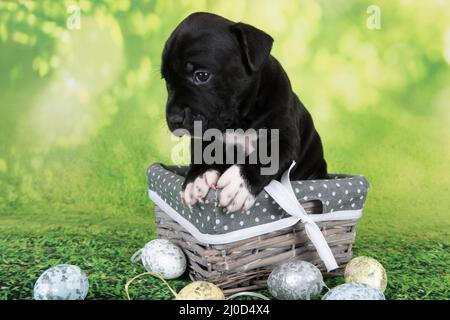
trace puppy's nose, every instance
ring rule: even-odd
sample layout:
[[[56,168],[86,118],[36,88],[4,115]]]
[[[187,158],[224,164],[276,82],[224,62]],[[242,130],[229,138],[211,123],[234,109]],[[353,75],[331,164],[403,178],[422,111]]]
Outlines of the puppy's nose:
[[[170,129],[173,130],[177,129],[182,128],[185,126],[189,119],[188,118],[189,113],[187,112],[189,108],[185,108],[177,106],[174,106],[169,109],[169,111],[167,115],[167,121]]]
[[[184,111],[179,112],[174,114],[169,114],[168,116],[168,120],[173,126],[178,128],[179,127],[183,124],[184,120]]]
[[[221,112],[219,116],[220,119],[225,128],[228,128],[232,126],[234,122],[234,116],[232,113],[222,112]]]

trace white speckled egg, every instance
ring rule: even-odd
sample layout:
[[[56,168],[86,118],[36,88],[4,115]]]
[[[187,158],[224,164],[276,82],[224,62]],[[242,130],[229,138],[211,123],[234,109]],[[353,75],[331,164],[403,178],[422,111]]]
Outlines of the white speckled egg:
[[[34,288],[34,300],[84,300],[88,292],[89,284],[86,274],[77,266],[65,264],[61,264],[48,269],[43,273],[41,275],[36,282]]]
[[[156,239],[147,243],[142,250],[141,259],[144,266],[147,271],[155,273],[166,279],[174,279],[179,277],[186,271],[186,259],[184,254],[179,247],[168,240],[164,239]]]

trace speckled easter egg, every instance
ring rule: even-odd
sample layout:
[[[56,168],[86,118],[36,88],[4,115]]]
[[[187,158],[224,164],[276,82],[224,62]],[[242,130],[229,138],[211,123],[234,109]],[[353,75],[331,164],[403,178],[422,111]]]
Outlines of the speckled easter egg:
[[[284,300],[308,300],[316,298],[319,295],[323,288],[323,278],[319,269],[311,263],[297,259],[292,259],[276,267],[269,276],[267,283],[269,291],[275,299]]]
[[[196,281],[184,287],[177,295],[176,300],[224,300],[225,298],[224,294],[221,289],[217,286],[211,283],[204,281]]]
[[[180,248],[168,240],[164,239],[155,239],[146,244],[142,250],[141,259],[144,266],[147,271],[155,273],[166,279],[175,279],[182,275],[186,269],[186,259],[184,254]]]
[[[344,275],[346,283],[363,283],[371,286],[377,289],[382,292],[384,292],[386,288],[387,284],[387,275],[385,270],[383,266],[376,260],[370,257],[363,256],[352,259],[346,266]]]
[[[356,283],[347,283],[338,286],[332,289],[326,294],[324,296],[321,300],[385,300],[385,296],[381,291],[366,284]]]
[[[86,296],[88,292],[89,284],[86,274],[77,266],[65,264],[61,264],[48,269],[43,273],[41,275],[36,282],[34,288],[34,300],[83,300]]]

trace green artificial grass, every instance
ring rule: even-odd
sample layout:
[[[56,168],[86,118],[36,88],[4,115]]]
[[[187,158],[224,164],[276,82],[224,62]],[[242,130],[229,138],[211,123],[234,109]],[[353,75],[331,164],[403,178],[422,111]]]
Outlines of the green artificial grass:
[[[130,256],[147,241],[153,238],[153,233],[148,225],[130,225],[129,228],[113,230],[113,228],[97,229],[87,226],[74,229],[53,228],[40,232],[30,232],[25,235],[13,230],[0,229],[4,235],[6,230],[8,235],[0,239],[0,259],[1,299],[32,299],[34,282],[44,270],[57,264],[66,263],[78,265],[87,273],[90,285],[88,299],[126,299],[124,287],[126,282],[135,276],[146,271],[141,264],[130,263]],[[430,240],[400,240],[393,238],[379,239],[361,236],[354,247],[356,255],[367,255],[375,258],[385,266],[388,276],[388,286],[385,293],[387,299],[448,299],[449,278],[446,273],[450,262],[448,245]],[[150,276],[145,276],[132,283],[129,292],[133,299],[174,299],[161,281]],[[170,286],[178,291],[190,282],[185,276],[179,279],[169,281]],[[331,288],[344,282],[343,277],[325,278],[326,285]],[[261,292],[270,296],[266,289]]]

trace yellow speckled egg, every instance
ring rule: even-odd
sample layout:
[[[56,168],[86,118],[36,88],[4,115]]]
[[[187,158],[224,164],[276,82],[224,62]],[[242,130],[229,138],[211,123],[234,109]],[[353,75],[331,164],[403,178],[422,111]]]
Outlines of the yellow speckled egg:
[[[225,298],[224,294],[221,289],[217,286],[211,283],[204,281],[196,281],[184,287],[177,295],[175,300],[224,300]]]
[[[366,284],[377,289],[382,292],[386,289],[387,283],[387,277],[386,272],[383,266],[376,260],[372,258],[364,256],[353,258],[347,265],[344,274],[346,284],[347,283],[359,283]]]

